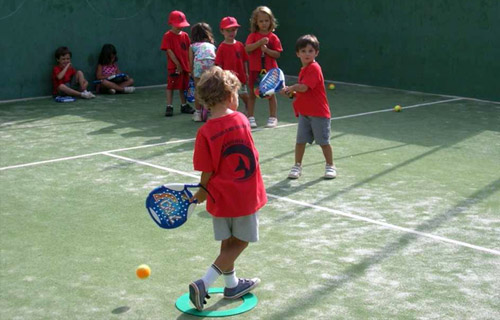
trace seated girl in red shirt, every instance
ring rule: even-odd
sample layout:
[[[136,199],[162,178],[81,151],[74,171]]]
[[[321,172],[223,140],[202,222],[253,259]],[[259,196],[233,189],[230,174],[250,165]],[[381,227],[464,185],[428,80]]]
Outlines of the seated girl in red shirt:
[[[249,279],[237,278],[234,269],[235,260],[243,252],[250,242],[258,242],[258,211],[268,202],[258,160],[258,153],[254,144],[248,119],[241,113],[236,111],[238,104],[238,91],[242,83],[232,72],[216,66],[203,73],[196,88],[197,97],[210,109],[212,117],[199,129],[196,138],[193,160],[194,169],[202,172],[200,183],[203,187],[192,197],[201,202],[207,201],[207,211],[212,215],[215,240],[221,241],[220,254],[201,279],[192,282],[189,286],[190,300],[199,311],[203,309],[208,289],[221,274],[225,281],[224,299],[237,299],[255,288],[261,281],[257,278]]]

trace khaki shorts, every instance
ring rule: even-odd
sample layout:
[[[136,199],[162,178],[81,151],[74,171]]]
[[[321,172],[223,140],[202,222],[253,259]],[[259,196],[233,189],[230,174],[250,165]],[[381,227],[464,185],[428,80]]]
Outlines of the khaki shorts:
[[[233,218],[229,218],[213,217],[213,222],[214,236],[215,240],[220,241],[228,239],[232,236],[240,240],[248,242],[257,242],[259,239],[259,230],[258,211],[257,213],[245,216]]]

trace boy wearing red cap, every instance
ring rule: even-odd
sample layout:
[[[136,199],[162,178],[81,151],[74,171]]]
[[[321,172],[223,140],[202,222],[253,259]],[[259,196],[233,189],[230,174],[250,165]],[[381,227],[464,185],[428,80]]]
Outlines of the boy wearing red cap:
[[[172,104],[173,94],[173,90],[178,90],[181,102],[181,113],[193,114],[195,110],[186,101],[184,93],[188,86],[190,69],[189,56],[190,39],[187,33],[182,31],[183,28],[190,26],[183,12],[179,11],[172,11],[169,15],[168,24],[173,27],[163,35],[161,46],[161,50],[166,51],[167,55],[167,72],[168,72],[166,93],[167,105],[165,115],[167,117],[173,116],[173,109]]]
[[[222,19],[220,23],[220,30],[225,40],[220,44],[216,54],[215,64],[225,70],[229,70],[233,72],[241,83],[241,88],[239,91],[239,96],[243,101],[247,110],[248,101],[249,97],[247,91],[248,67],[248,55],[242,42],[235,40],[238,29],[240,26],[234,17],[227,16]]]

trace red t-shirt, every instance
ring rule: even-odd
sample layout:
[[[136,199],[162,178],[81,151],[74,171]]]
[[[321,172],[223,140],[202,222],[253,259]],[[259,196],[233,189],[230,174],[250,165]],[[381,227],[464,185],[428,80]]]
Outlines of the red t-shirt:
[[[222,117],[209,120],[198,130],[195,145],[193,160],[194,170],[213,173],[206,188],[215,199],[215,203],[211,197],[207,195],[207,211],[215,217],[238,217],[253,214],[267,203],[267,197],[261,174],[257,151],[254,145],[249,123],[247,118],[238,111]]]
[[[319,64],[315,61],[302,68],[299,74],[298,83],[308,86],[308,90],[305,92],[297,92],[293,105],[296,116],[299,114],[306,116],[322,117],[329,118],[331,117],[330,110],[326,94],[322,70]]]
[[[269,41],[267,45],[268,48],[282,53],[283,49],[281,43],[277,35],[271,32],[265,35],[258,33],[260,32],[255,32],[248,35],[246,42],[246,45],[254,43],[265,37],[269,37]],[[262,68],[262,63],[261,59],[262,51],[260,47],[249,53],[249,71],[260,71]],[[265,54],[265,69],[268,70],[279,67],[276,61],[277,60]]]
[[[244,63],[249,60],[248,55],[242,42],[237,41],[233,44],[227,44],[223,42],[218,47],[216,55],[215,64],[219,66],[223,69],[233,71],[236,75],[242,84],[247,84],[247,79],[246,72]]]
[[[182,67],[185,72],[190,72],[189,57],[189,53],[190,41],[189,37],[187,33],[182,31],[178,34],[171,31],[167,31],[163,36],[160,49],[165,51],[168,49],[172,50]],[[167,66],[167,70],[176,69],[176,65],[170,58],[167,53],[167,59],[168,63]]]
[[[76,74],[76,70],[74,69],[72,65],[68,68],[64,76],[60,79],[57,78],[57,75],[65,68],[63,67],[58,65],[53,67],[52,75],[53,91],[53,95],[55,95],[58,93],[58,89],[59,85],[64,84],[71,82],[71,78]]]

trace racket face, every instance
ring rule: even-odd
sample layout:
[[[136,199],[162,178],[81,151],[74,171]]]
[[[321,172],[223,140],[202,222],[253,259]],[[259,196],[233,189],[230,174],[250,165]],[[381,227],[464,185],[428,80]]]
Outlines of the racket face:
[[[195,86],[194,79],[190,78],[188,85],[188,89],[186,90],[185,91],[185,97],[188,102],[193,103],[195,100]]]
[[[269,70],[266,74],[262,79],[259,85],[260,96],[263,97],[271,95],[277,92],[283,88],[284,82],[284,75],[280,68],[274,68]]]
[[[192,193],[188,190],[186,185],[180,184],[166,184],[158,187],[151,191],[146,200],[146,207],[151,217],[159,227],[166,229],[171,229],[176,228],[185,223],[190,215],[194,210],[197,204],[188,200],[192,197]]]

